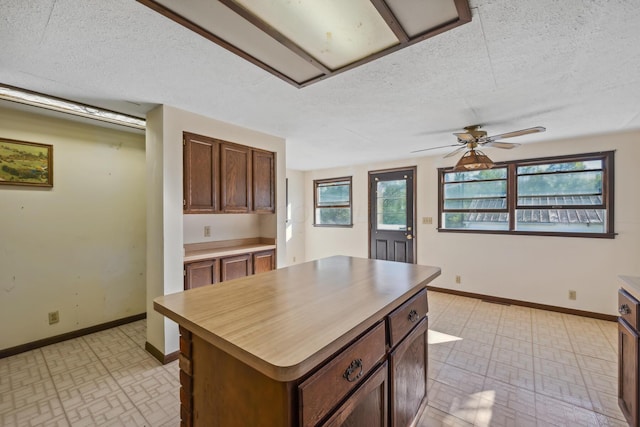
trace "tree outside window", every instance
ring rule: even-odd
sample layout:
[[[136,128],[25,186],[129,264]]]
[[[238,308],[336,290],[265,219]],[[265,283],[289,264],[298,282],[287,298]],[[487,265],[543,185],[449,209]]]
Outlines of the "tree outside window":
[[[315,209],[314,222],[314,226],[344,227],[348,227],[352,226],[352,212],[351,203],[352,199],[351,184],[351,177],[318,180],[314,180],[314,205]]]

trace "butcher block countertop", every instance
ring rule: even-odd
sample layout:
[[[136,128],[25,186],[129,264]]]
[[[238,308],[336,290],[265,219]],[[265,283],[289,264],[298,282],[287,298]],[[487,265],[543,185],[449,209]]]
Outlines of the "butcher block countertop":
[[[230,256],[273,249],[276,249],[275,239],[258,237],[251,238],[221,241],[216,241],[187,244],[184,245],[184,263],[191,262],[207,259]]]
[[[217,284],[159,297],[154,300],[154,308],[196,335],[276,381],[291,381],[301,377],[376,323],[387,314],[423,288],[440,274],[440,268],[343,256],[334,256]]]

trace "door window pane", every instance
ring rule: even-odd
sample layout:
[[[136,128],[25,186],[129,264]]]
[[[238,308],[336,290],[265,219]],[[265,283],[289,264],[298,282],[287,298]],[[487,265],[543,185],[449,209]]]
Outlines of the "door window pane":
[[[378,181],[377,186],[376,199],[377,229],[382,230],[405,230],[407,225],[407,208],[406,204],[407,190],[407,181],[403,179],[402,180],[384,181]]]

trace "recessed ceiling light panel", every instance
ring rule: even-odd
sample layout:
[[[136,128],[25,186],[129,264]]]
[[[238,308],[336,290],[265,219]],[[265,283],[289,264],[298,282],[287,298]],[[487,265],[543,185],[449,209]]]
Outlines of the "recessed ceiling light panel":
[[[150,8],[266,70],[297,87],[303,87],[333,75],[353,68],[471,21],[471,14],[467,0],[205,0],[136,0]]]

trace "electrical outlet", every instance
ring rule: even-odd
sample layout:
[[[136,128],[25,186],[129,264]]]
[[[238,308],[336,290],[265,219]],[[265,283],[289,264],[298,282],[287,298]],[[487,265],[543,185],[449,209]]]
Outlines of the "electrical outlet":
[[[59,322],[59,311],[53,311],[55,312],[49,312],[48,314],[49,325],[55,324]]]
[[[569,290],[568,295],[569,299],[572,300],[576,300],[577,298],[577,292],[574,290]]]
[[[211,231],[210,226],[204,226],[204,237],[210,237],[211,235]]]
[[[461,277],[460,275],[456,275],[455,278],[456,285],[457,284],[461,284]]]
[[[432,224],[433,222],[433,218],[431,217],[423,217],[422,220],[422,224]]]

